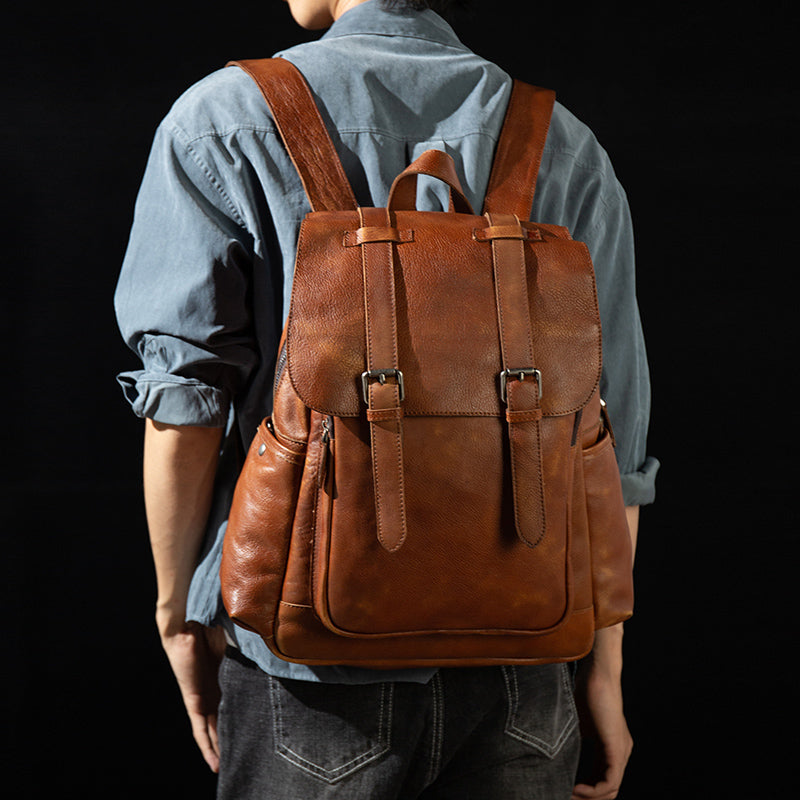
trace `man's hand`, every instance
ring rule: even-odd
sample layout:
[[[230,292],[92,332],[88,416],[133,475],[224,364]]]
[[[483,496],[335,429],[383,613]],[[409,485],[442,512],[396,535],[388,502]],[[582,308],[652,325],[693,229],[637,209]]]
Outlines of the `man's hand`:
[[[146,511],[157,581],[156,621],[163,646],[177,680],[191,723],[193,735],[205,759],[214,772],[219,768],[216,722],[219,694],[217,674],[224,646],[224,635],[221,628],[210,629],[196,623],[185,623],[188,591],[202,542],[211,501],[222,433],[220,428],[185,427],[164,424],[148,419],[145,428],[144,457],[144,487]]]
[[[219,666],[225,646],[224,634],[220,627],[208,628],[197,623],[189,622],[182,625],[178,630],[162,630],[162,643],[177,681],[190,722],[194,738],[205,760],[213,772],[219,772],[219,748],[217,734],[217,713],[220,697],[220,692],[217,677]]]
[[[633,741],[624,716],[621,682],[623,624],[596,631],[594,644],[591,654],[579,664],[576,679],[576,700],[580,719],[582,739],[581,761],[578,772],[579,783],[573,789],[572,800],[612,800],[617,797],[633,746]],[[632,549],[635,554],[639,524],[639,506],[630,506],[625,509]]]
[[[579,667],[576,679],[576,700],[580,719],[583,748],[578,776],[582,782],[574,787],[572,800],[612,800],[617,797],[627,763],[632,751],[633,741],[624,716],[621,683],[621,657],[615,654],[621,651],[621,625],[597,632],[595,651]]]

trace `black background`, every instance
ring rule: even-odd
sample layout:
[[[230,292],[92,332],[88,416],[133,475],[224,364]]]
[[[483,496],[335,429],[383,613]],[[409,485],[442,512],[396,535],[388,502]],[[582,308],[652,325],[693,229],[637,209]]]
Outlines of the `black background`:
[[[520,79],[555,88],[562,103],[592,128],[609,153],[629,196],[637,236],[638,290],[654,385],[650,452],[662,461],[656,505],[643,509],[636,565],[637,613],[626,629],[626,708],[636,745],[621,797],[636,800],[664,798],[773,797],[793,781],[792,724],[797,698],[790,643],[798,638],[790,617],[798,525],[795,497],[795,340],[797,99],[790,71],[797,19],[789,2],[745,6],[702,4],[493,4],[455,22],[461,40]],[[113,375],[136,364],[117,333],[111,300],[154,127],[181,91],[231,58],[260,57],[315,35],[299,30],[279,0],[227,7],[202,1],[183,6],[144,0],[130,7],[90,2],[16,8],[6,32],[2,131],[4,223],[3,306],[3,559],[6,566],[2,670],[7,707],[4,780],[18,797],[56,796],[71,786],[80,797],[213,797],[214,781],[196,751],[152,621],[154,585],[140,494],[141,422],[131,415]]]

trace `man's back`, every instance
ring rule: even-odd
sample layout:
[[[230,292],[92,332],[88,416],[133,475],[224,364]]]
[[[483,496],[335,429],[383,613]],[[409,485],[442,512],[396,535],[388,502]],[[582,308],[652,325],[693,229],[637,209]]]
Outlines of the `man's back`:
[[[272,725],[249,737],[245,714],[252,712],[258,725],[269,719],[271,695],[279,713],[294,691],[284,680],[314,695],[304,707],[329,706],[333,689],[318,682],[339,684],[343,709],[355,709],[366,698],[367,684],[417,686],[426,704],[403,709],[424,715],[432,708],[436,748],[425,774],[430,781],[442,759],[442,731],[452,724],[460,731],[459,710],[472,706],[442,682],[464,678],[457,670],[431,678],[432,670],[388,672],[337,668],[309,668],[272,658],[259,636],[231,626],[220,603],[219,562],[231,493],[241,465],[241,451],[270,407],[278,338],[288,309],[298,229],[308,207],[303,189],[257,88],[240,69],[220,70],[186,91],[158,128],[141,189],[115,300],[122,335],[142,360],[142,369],[122,373],[118,378],[136,415],[147,418],[148,473],[161,496],[145,493],[160,592],[173,600],[158,619],[163,642],[180,683],[195,701],[206,691],[194,685],[204,665],[192,661],[184,670],[173,657],[181,637],[197,638],[202,627],[222,623],[247,662],[254,686],[224,687],[241,698],[241,717],[230,693],[225,734],[257,749],[241,763],[263,769],[266,785],[274,787],[277,774],[260,737],[271,735]],[[510,89],[510,77],[462,46],[447,25],[433,12],[389,11],[369,0],[339,16],[324,38],[281,53],[300,67],[314,91],[360,204],[383,205],[393,178],[425,148],[443,149],[455,159],[468,199],[480,209]],[[634,290],[633,246],[626,200],[606,156],[588,129],[556,103],[542,162],[532,216],[539,222],[565,225],[589,246],[596,269],[604,339],[604,375],[600,388],[612,412],[626,504],[651,502],[656,462],[644,456],[650,388]],[[574,727],[574,710],[564,677],[559,669],[479,679],[464,697],[484,697],[491,681],[498,697],[508,694],[509,710],[497,707],[498,736],[481,736],[476,753],[489,756],[488,740],[500,746],[508,719],[521,719],[523,699],[535,712],[543,695],[558,697],[563,716],[548,714],[547,727],[557,718],[554,746],[568,762],[575,753],[561,748]],[[204,484],[199,500],[191,469],[204,463],[195,450],[174,482],[161,480],[159,464],[172,476],[174,464],[158,442],[193,440],[210,427],[225,432],[215,480]],[[182,528],[171,508],[201,507],[207,500],[211,508],[205,525],[199,514]],[[423,185],[420,207],[442,207],[441,189]],[[195,725],[210,725],[217,708],[209,697],[210,712],[186,706]],[[209,463],[216,463],[218,450],[212,436],[201,445]],[[548,686],[517,692],[517,679],[545,681]],[[299,718],[287,727],[278,718],[274,732],[301,733]],[[496,797],[502,776],[487,775],[488,796]],[[315,720],[307,732],[316,745],[326,737]],[[456,696],[452,721],[442,701]],[[210,745],[195,729],[201,749]],[[184,618],[202,624],[185,629]]]
[[[119,376],[136,413],[180,425],[227,425],[232,402],[241,442],[246,446],[270,403],[278,337],[288,309],[299,224],[309,209],[303,188],[256,85],[238,68],[225,68],[205,78],[180,97],[159,127],[137,204],[136,216],[117,294],[117,309],[124,336],[143,357],[145,369]],[[321,39],[278,53],[298,65],[314,92],[359,203],[384,205],[392,179],[425,149],[442,149],[454,157],[467,198],[480,210],[512,83],[509,75],[461,45],[451,28],[433,11],[388,11],[372,0],[345,12]],[[640,410],[648,389],[632,281],[633,257],[626,201],[607,158],[589,130],[556,103],[540,171],[532,219],[568,226],[576,239],[587,241],[595,262],[604,335],[606,378],[610,368],[621,373],[602,390],[614,414],[623,483],[644,464],[644,418]],[[206,554],[196,572],[189,598],[189,616],[209,625],[220,613],[218,568],[227,504],[241,462],[236,457],[219,468],[217,502],[209,521]],[[255,635],[231,629],[248,655],[273,673],[310,676],[303,668],[276,662]],[[419,208],[438,209],[447,202],[444,185],[421,181]],[[160,302],[142,297],[143,284],[153,288]],[[162,235],[166,225],[181,236]],[[633,387],[633,392],[618,392],[614,387]],[[193,312],[175,316],[178,308]]]

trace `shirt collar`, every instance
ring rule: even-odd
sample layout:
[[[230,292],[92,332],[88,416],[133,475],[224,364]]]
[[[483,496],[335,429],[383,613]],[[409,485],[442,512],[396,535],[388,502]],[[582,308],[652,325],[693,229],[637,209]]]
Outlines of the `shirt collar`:
[[[322,38],[325,39],[350,35],[367,34],[419,38],[459,47],[464,47],[449,24],[439,15],[428,9],[420,11],[404,7],[390,9],[384,8],[378,0],[368,0],[347,11],[335,21]]]

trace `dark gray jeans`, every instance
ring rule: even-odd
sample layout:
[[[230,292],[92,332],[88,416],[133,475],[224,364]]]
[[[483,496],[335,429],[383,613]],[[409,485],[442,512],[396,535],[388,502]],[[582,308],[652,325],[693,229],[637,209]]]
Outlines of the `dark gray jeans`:
[[[356,686],[304,682],[271,677],[233,651],[223,661],[220,676],[222,692],[219,721],[221,760],[217,797],[223,800],[314,800],[330,798],[352,800],[408,800],[412,798],[468,800],[569,800],[573,786],[580,745],[571,681],[566,665],[441,669],[427,685],[397,682]]]

